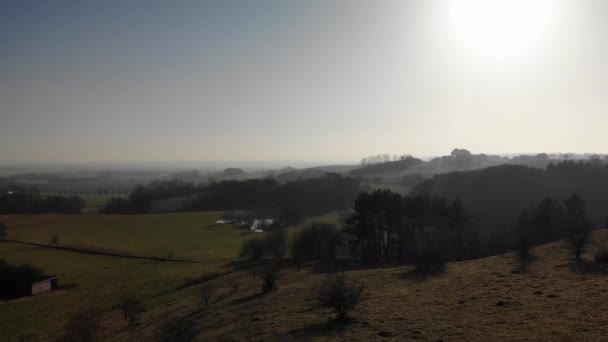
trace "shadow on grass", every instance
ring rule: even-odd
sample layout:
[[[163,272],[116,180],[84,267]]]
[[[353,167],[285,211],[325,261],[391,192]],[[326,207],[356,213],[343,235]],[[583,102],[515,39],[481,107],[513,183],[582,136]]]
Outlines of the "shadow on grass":
[[[345,260],[333,261],[325,261],[321,260],[319,261],[311,262],[304,265],[304,267],[311,267],[312,273],[321,274],[335,273],[344,272],[355,271],[368,270],[398,267],[398,264],[364,264]]]
[[[440,276],[447,272],[447,264],[445,267],[439,270],[432,272],[421,272],[413,268],[410,269],[400,274],[400,279],[407,280],[420,281],[424,281],[430,278]]]
[[[76,283],[67,283],[63,284],[60,284],[58,288],[60,290],[72,290],[77,288],[80,286]]]
[[[232,304],[238,304],[243,303],[254,300],[258,298],[263,297],[265,294],[261,292],[260,293],[256,293],[248,296],[238,298],[232,301]]]
[[[307,340],[310,340],[315,338],[332,336],[337,337],[348,329],[356,328],[361,322],[348,318],[343,320],[337,319],[333,319],[326,322],[309,325],[301,328],[291,330],[285,333],[274,336],[278,341]]]
[[[571,267],[575,272],[582,274],[591,274],[608,275],[608,269],[605,265],[582,259],[577,261],[572,262]]]

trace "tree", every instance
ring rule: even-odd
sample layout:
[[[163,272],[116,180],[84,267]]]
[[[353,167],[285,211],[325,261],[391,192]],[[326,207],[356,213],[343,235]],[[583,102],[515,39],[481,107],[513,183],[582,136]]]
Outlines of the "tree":
[[[336,226],[332,224],[320,223],[314,223],[309,227],[303,228],[296,233],[293,238],[291,244],[291,254],[300,271],[302,261],[303,262],[322,259],[334,261],[335,260],[337,249],[341,242],[340,237],[340,233]]]
[[[320,286],[318,292],[318,296],[322,306],[333,308],[337,312],[338,319],[342,320],[346,319],[349,312],[355,309],[361,298],[362,293],[364,289],[363,285],[350,281],[343,272],[329,276]]]
[[[526,271],[528,262],[530,258],[530,220],[529,213],[526,209],[519,218],[516,228],[517,242],[517,259],[520,266],[521,271],[524,272]]]
[[[287,232],[285,228],[279,226],[275,226],[273,230],[268,233],[264,236],[264,242],[267,249],[272,255],[278,263],[283,256],[285,255],[287,247]]]
[[[2,240],[6,239],[7,235],[5,225],[3,222],[0,222],[0,240]]]
[[[580,261],[582,254],[590,244],[591,236],[591,226],[585,214],[584,201],[578,194],[573,194],[572,196],[564,201],[564,205],[566,214],[565,222],[567,234],[567,240],[571,249],[573,252],[577,261]]]

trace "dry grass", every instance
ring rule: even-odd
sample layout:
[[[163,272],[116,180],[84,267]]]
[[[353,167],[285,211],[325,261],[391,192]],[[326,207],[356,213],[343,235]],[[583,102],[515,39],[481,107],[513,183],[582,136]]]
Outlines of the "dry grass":
[[[604,308],[608,298],[608,275],[578,268],[561,242],[536,247],[533,251],[537,258],[526,274],[512,273],[514,262],[512,254],[450,264],[445,273],[424,280],[409,276],[408,267],[348,271],[349,276],[364,283],[367,288],[361,304],[347,323],[333,322],[334,313],[328,309],[321,308],[314,295],[314,289],[326,275],[307,271],[284,270],[278,282],[279,290],[266,295],[258,295],[262,283],[245,270],[213,280],[219,298],[215,297],[208,312],[201,309],[196,298],[196,288],[188,288],[159,299],[144,317],[142,326],[127,335],[121,327],[124,323],[108,324],[107,334],[115,339],[134,340],[134,333],[140,338],[152,339],[160,322],[169,317],[192,315],[198,319],[203,333],[200,340],[303,340],[328,340],[361,341],[379,340],[468,341],[508,340],[513,341],[601,341],[604,336],[608,336],[608,314]],[[608,244],[608,230],[596,232],[596,241]],[[234,283],[241,284],[236,292],[230,287]]]

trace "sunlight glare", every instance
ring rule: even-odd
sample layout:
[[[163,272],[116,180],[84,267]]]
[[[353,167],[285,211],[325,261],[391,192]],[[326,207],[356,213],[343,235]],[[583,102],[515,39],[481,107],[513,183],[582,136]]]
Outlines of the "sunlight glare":
[[[454,30],[461,41],[481,54],[498,57],[507,56],[518,54],[536,42],[545,30],[555,5],[553,0],[451,0],[450,15]]]

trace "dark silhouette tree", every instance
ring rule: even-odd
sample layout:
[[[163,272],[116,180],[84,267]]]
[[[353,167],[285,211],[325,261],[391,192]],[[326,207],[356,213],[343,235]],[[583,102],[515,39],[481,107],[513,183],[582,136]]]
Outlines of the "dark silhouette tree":
[[[585,204],[583,199],[578,194],[574,194],[569,198],[564,201],[565,213],[566,214],[565,221],[567,236],[567,240],[571,249],[573,252],[577,261],[580,261],[582,253],[586,250],[590,243],[591,237],[591,226],[585,214]]]

